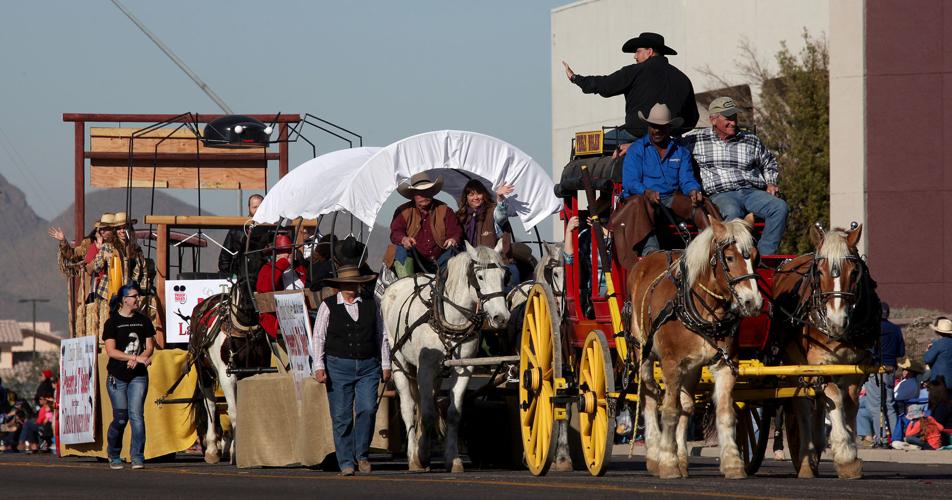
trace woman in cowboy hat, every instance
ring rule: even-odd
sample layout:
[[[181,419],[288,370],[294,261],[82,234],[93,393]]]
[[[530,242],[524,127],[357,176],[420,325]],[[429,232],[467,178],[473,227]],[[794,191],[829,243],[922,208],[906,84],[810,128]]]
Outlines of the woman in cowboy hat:
[[[106,234],[110,232],[110,228],[103,224],[103,220],[114,221],[115,213],[105,213],[94,222],[94,226],[87,236],[74,245],[68,241],[62,228],[54,226],[48,229],[48,235],[59,242],[58,261],[60,271],[68,279],[75,279],[75,283],[70,286],[71,301],[75,304],[75,316],[71,323],[74,327],[73,336],[98,335],[108,316],[108,305],[95,293],[97,275],[92,272],[92,264],[104,242]]]
[[[376,280],[376,274],[363,273],[359,264],[355,262],[341,265],[335,277],[325,279],[323,285],[338,289],[336,294],[324,300],[319,307],[313,330],[312,345],[315,380],[326,385],[332,421],[335,451],[342,476],[354,475],[355,467],[362,473],[370,473],[371,467],[368,456],[377,410],[377,392],[379,383],[389,381],[391,374],[390,353],[379,308],[373,298],[360,293],[362,286]]]
[[[924,355],[924,361],[930,368],[929,379],[929,407],[934,415],[943,417],[940,422],[947,427],[952,426],[952,396],[952,355],[952,319],[945,317],[938,317],[930,326],[939,337],[931,342],[927,351]]]
[[[390,227],[391,233],[390,237],[391,243],[386,252],[383,260],[386,265],[393,267],[398,277],[405,277],[414,274],[414,258],[411,252],[416,251],[420,262],[425,269],[416,270],[420,272],[434,272],[437,266],[441,266],[455,254],[455,249],[462,239],[462,232],[455,214],[446,204],[433,198],[442,188],[443,180],[440,176],[434,181],[429,178],[426,173],[417,173],[396,188],[399,193],[410,201],[401,205],[395,210]]]

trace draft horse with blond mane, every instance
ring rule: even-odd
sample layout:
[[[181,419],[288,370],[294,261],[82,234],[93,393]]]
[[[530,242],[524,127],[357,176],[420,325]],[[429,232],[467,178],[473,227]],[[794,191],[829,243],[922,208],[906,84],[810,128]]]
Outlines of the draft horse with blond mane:
[[[741,318],[760,314],[763,303],[755,271],[758,256],[750,230],[754,217],[724,222],[709,216],[710,226],[699,234],[683,252],[655,252],[640,260],[632,269],[627,282],[632,305],[631,332],[641,346],[639,393],[643,392],[646,454],[646,462],[649,472],[662,478],[688,477],[687,431],[689,419],[694,409],[694,393],[704,366],[708,366],[713,377],[717,432],[720,446],[720,470],[728,479],[746,478],[745,466],[735,438],[736,419],[732,391],[736,380],[737,334]],[[660,362],[664,383],[660,427],[658,419],[658,403],[663,391],[654,379],[653,368],[655,360]]]
[[[880,338],[881,304],[875,291],[876,285],[857,249],[863,226],[854,222],[849,230],[838,228],[824,232],[818,225],[811,228],[810,237],[816,249],[814,253],[803,255],[781,265],[773,277],[774,311],[771,336],[779,343],[784,364],[805,365],[849,364],[869,365],[874,361],[871,352]],[[858,478],[862,476],[862,463],[857,455],[855,426],[859,392],[866,375],[847,375],[820,378],[815,386],[815,403],[807,398],[796,398],[788,405],[786,423],[788,444],[793,464],[800,478],[816,477],[820,455],[825,448],[824,416],[828,414],[831,422],[830,444],[835,468],[840,478]]]

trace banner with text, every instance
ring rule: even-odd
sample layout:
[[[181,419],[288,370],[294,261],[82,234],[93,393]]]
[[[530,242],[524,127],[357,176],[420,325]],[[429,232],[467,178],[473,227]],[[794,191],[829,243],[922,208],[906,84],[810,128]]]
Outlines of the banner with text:
[[[311,376],[311,371],[309,359],[309,340],[311,336],[311,328],[305,304],[304,292],[288,294],[273,294],[279,323],[288,351],[290,365],[298,397],[301,397],[300,385],[303,380]]]
[[[64,444],[90,443],[95,441],[96,387],[97,382],[96,373],[97,344],[98,339],[95,335],[61,340],[59,415],[60,440]]]
[[[165,285],[166,333],[166,343],[187,343],[189,339],[189,319],[194,308],[201,302],[209,297],[221,293],[229,293],[230,285],[226,279],[206,279],[204,280],[166,280]]]

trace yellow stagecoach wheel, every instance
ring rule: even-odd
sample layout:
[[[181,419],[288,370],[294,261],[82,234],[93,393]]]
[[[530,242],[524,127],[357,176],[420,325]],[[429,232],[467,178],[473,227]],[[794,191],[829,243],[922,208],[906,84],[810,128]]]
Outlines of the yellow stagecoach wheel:
[[[519,416],[525,462],[533,475],[544,475],[550,466],[556,450],[558,429],[556,418],[557,409],[551,399],[555,394],[556,379],[561,379],[561,344],[558,329],[559,322],[552,292],[545,283],[536,283],[530,290],[525,309],[520,346]]]
[[[611,454],[615,429],[614,405],[609,404],[608,393],[614,392],[614,379],[609,348],[603,333],[596,331],[588,334],[581,354],[578,374],[579,380],[579,390],[578,409],[581,446],[587,468],[593,476],[600,476],[605,473]]]

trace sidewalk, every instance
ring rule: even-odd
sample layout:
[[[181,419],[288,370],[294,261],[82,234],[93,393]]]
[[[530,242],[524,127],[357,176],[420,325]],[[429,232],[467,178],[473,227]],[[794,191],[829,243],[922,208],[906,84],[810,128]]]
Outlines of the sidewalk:
[[[910,464],[952,464],[952,450],[923,450],[909,451],[889,449],[871,449],[859,448],[858,453],[860,460],[874,462],[892,462]],[[689,442],[690,456],[714,458],[719,457],[718,446],[705,446],[703,442]],[[612,456],[628,456],[630,444],[615,444],[612,451]],[[644,457],[645,450],[643,445],[635,445],[633,452],[633,457]],[[773,460],[772,439],[767,445],[765,460]],[[830,461],[831,457],[828,451],[822,457],[822,461]],[[789,454],[785,451],[785,460],[790,461]]]

